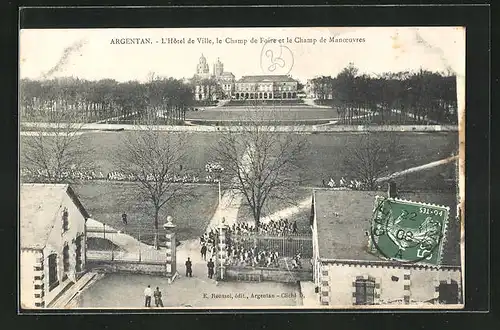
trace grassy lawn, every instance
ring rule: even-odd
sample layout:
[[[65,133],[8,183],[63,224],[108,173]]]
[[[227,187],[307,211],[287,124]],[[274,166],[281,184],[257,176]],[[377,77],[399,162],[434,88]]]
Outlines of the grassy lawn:
[[[116,170],[112,161],[112,155],[119,152],[124,137],[123,136],[127,132],[122,131],[118,132],[87,132],[82,135],[82,142],[94,150],[94,160],[96,164],[97,170],[107,174],[108,172]],[[210,148],[217,140],[217,135],[212,133],[188,133],[187,137],[188,143],[188,164],[185,165],[185,168],[190,170],[200,177],[205,177],[205,165],[211,158]],[[24,136],[20,138],[20,151],[22,159],[23,147],[23,140],[31,138]],[[179,133],[165,132],[164,134],[177,134]]]
[[[453,191],[457,189],[458,185],[458,171],[456,162],[452,162],[447,164],[417,172],[407,174],[401,177],[393,178],[399,188],[400,189],[412,191]]]
[[[342,176],[346,176],[343,164],[343,157],[346,157],[345,150],[345,145],[351,145],[357,142],[363,136],[360,134],[348,134],[336,133],[328,134],[314,134],[307,136],[308,142],[310,143],[309,154],[307,158],[302,165],[303,170],[293,174],[300,177],[304,185],[311,186],[322,186],[322,180],[328,181],[332,177],[337,183]],[[393,163],[386,169],[386,174],[388,174],[449,157],[453,151],[458,150],[458,137],[457,133],[396,133],[395,137],[399,139],[399,144],[401,148],[401,156],[394,159]],[[389,137],[380,133],[370,133],[370,138],[388,139]]]
[[[259,118],[263,120],[278,119],[281,121],[309,121],[331,119],[336,119],[338,115],[337,111],[333,109],[324,109],[301,107],[290,107],[288,108],[265,108],[261,109]],[[186,114],[186,120],[208,120],[231,121],[235,121],[248,119],[250,111],[244,107],[223,107],[216,109],[212,109],[201,111],[191,111]]]
[[[87,182],[74,187],[82,203],[94,219],[111,226],[118,230],[123,230],[124,226],[121,220],[121,215],[124,211],[128,216],[127,232],[136,236],[140,227],[145,237],[153,231],[153,224],[152,207],[138,199],[138,188],[136,183],[110,182]],[[177,240],[183,240],[197,238],[204,232],[217,206],[217,187],[212,185],[198,185],[185,188],[192,189],[193,196],[176,201],[165,205],[160,215],[160,227],[166,220],[166,215],[173,216],[173,221],[176,226]]]
[[[305,187],[298,187],[295,191],[283,193],[281,199],[269,199],[264,205],[262,218],[269,215],[286,208],[293,207],[307,198],[310,198],[312,193],[312,189]],[[307,208],[291,216],[285,217],[290,221],[296,221],[300,232],[309,231],[309,219],[310,207]],[[244,199],[238,212],[237,221],[245,222],[246,221],[253,221],[252,211]]]

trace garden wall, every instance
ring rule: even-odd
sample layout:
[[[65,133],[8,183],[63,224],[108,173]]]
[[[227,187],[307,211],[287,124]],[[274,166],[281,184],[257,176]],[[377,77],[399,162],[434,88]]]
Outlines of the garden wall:
[[[270,281],[284,283],[297,283],[297,281],[312,281],[313,276],[312,274],[312,270],[292,270],[294,271],[283,269],[270,268],[254,267],[256,268],[248,267],[225,267],[225,280],[232,281]]]
[[[117,260],[111,261],[91,261],[87,260],[87,269],[92,270],[100,271],[106,273],[122,273],[141,274],[163,276],[170,278],[173,276],[167,271],[165,262],[150,262],[126,261]]]

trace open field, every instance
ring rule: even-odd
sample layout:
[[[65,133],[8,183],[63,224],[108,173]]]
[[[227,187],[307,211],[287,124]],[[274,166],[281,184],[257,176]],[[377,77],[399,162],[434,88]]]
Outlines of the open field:
[[[283,209],[293,207],[305,199],[311,197],[312,192],[312,188],[304,187],[298,187],[296,191],[287,193],[282,195],[281,199],[268,199],[264,205],[262,217],[265,217]],[[310,207],[304,212],[300,212],[290,217],[286,217],[290,221],[297,221],[298,229],[299,232],[309,232],[309,219]],[[237,221],[244,222],[249,222],[253,221],[253,218],[251,210],[243,198],[243,202],[238,212]]]
[[[278,119],[282,121],[319,120],[323,120],[327,119],[334,120],[339,117],[337,111],[333,109],[321,109],[305,106],[287,107],[281,108],[277,107],[262,108],[258,111],[262,120],[271,119]],[[246,120],[253,111],[246,107],[237,107],[226,106],[218,108],[208,109],[200,111],[190,111],[186,113],[186,120],[210,120],[231,121]]]
[[[124,226],[121,220],[121,214],[125,212],[128,216],[128,227],[137,229],[141,226],[144,235],[153,230],[153,222],[152,207],[138,198],[138,189],[136,183],[114,182],[89,182],[74,186],[76,192],[84,206],[94,219],[111,226],[118,230],[123,230]],[[176,231],[178,240],[194,239],[200,236],[205,230],[217,206],[217,187],[213,185],[197,185],[192,191],[192,196],[166,204],[160,215],[160,227],[166,222],[166,215],[173,216],[173,221],[177,226]]]
[[[83,143],[94,150],[94,160],[96,164],[97,170],[106,174],[117,169],[113,164],[113,156],[120,151],[121,144],[124,139],[123,135],[128,133],[121,130],[121,132],[85,132],[82,136]],[[217,134],[211,133],[198,133],[188,133],[187,138],[188,142],[188,164],[185,164],[185,168],[190,170],[200,177],[206,176],[205,169],[205,164],[211,160],[210,148],[218,139]],[[23,142],[30,137],[20,137],[20,150],[22,160],[23,147]],[[178,134],[174,133],[164,132],[163,134],[167,135]]]
[[[356,143],[364,134],[343,133],[345,134],[334,133],[336,134],[313,134],[307,136],[307,140],[310,145],[309,154],[301,165],[302,169],[293,174],[302,179],[303,185],[312,186],[322,186],[324,179],[326,182],[332,177],[337,183],[342,176],[346,176],[343,164],[344,157],[349,157],[345,153],[345,147]],[[371,137],[379,139],[382,141],[395,137],[399,139],[402,156],[394,160],[386,170],[387,174],[428,163],[437,160],[449,157],[452,152],[456,152],[458,148],[458,138],[457,133],[431,133],[427,134],[413,133],[396,133],[393,135],[388,135],[381,133],[369,133]]]
[[[386,168],[386,174],[425,164],[430,162],[449,157],[452,152],[456,152],[458,147],[458,134],[454,132],[430,133],[395,133],[389,136],[382,133],[323,133],[303,135],[309,144],[308,153],[301,165],[301,169],[291,175],[299,177],[303,186],[323,186],[323,179],[327,182],[331,178],[338,182],[341,177],[346,175],[343,166],[343,159],[346,145],[351,145],[355,143],[364,135],[368,134],[374,138],[386,140],[395,135],[399,140],[403,156],[394,160],[390,167]],[[87,132],[82,135],[85,143],[95,150],[95,161],[99,171],[106,173],[115,170],[111,158],[112,153],[119,152],[122,132]],[[200,177],[205,177],[205,164],[212,159],[211,148],[218,140],[218,133],[198,133],[188,133],[189,147],[188,145],[189,163],[184,166]],[[22,141],[30,137],[21,137],[21,156],[23,151]],[[166,132],[163,134],[178,134]],[[23,166],[21,157],[21,168]]]
[[[301,187],[289,196],[288,201],[270,199],[264,208],[264,217],[279,210],[292,206],[310,196],[312,187],[320,187],[332,177],[337,183],[342,176],[347,178],[343,163],[346,146],[355,144],[359,139],[368,134],[374,138],[383,140],[396,136],[399,140],[403,155],[395,159],[386,170],[385,175],[449,157],[451,153],[457,151],[457,133],[397,133],[393,135],[385,135],[381,133],[349,133],[311,134],[303,136],[309,144],[308,153],[301,165],[302,169],[290,174],[301,179]],[[88,181],[74,187],[82,202],[95,219],[118,229],[122,229],[121,216],[123,212],[128,214],[130,227],[136,224],[146,224],[147,228],[153,228],[153,220],[148,207],[137,198],[137,187],[135,183],[102,181]],[[217,207],[217,185],[192,185],[194,197],[166,205],[160,219],[165,219],[167,215],[172,215],[177,226],[178,238],[182,240],[198,237],[204,231]],[[454,188],[456,175],[453,163],[396,178],[400,190],[449,190]],[[118,150],[122,132],[86,132],[82,136],[89,145],[95,149],[95,160],[100,170],[104,173],[114,170],[109,155]],[[217,133],[190,133],[188,136],[190,161],[188,165],[190,169],[201,177],[205,176],[204,164],[212,158],[210,148],[218,139]],[[300,228],[307,228],[309,210],[305,210],[287,218],[292,221],[297,220]],[[244,202],[238,213],[238,221],[246,221],[253,220],[250,211]],[[21,137],[21,143],[25,139],[30,137]],[[164,134],[178,134],[165,132]]]

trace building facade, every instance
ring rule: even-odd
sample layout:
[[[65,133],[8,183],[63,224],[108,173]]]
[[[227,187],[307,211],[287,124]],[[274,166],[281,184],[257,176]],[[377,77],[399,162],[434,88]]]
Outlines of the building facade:
[[[313,191],[311,215],[311,224],[313,232],[313,275],[318,301],[321,305],[343,307],[357,305],[417,305],[422,306],[440,304],[462,305],[462,274],[460,264],[460,221],[455,217],[456,213],[450,214],[446,240],[443,247],[441,266],[436,266],[408,263],[400,263],[381,259],[370,253],[368,248],[370,237],[368,233],[376,195],[381,193],[362,191],[344,191],[319,189]],[[430,200],[437,204],[444,205],[456,204],[456,196],[452,193],[405,193],[401,198],[408,200],[421,201]]]
[[[49,307],[51,302],[69,285],[81,277],[85,271],[86,236],[85,229],[85,221],[90,217],[69,185],[61,184],[22,184],[20,196],[20,246],[21,250],[20,263],[20,282],[21,308],[36,308]]]
[[[224,65],[219,59],[214,63],[212,72],[210,72],[207,60],[202,54],[196,67],[196,72],[192,80],[193,81],[195,98],[197,100],[238,99],[239,100],[250,99],[267,100],[285,99],[292,100],[298,98],[298,81],[287,75],[260,75],[244,76],[236,81],[233,73],[224,71]]]
[[[200,101],[205,100],[212,100],[230,98],[233,92],[235,79],[234,75],[230,72],[225,72],[223,64],[218,57],[217,60],[213,65],[212,73],[210,72],[207,60],[202,53],[197,65],[195,74],[192,80],[193,81],[194,89],[195,99]]]
[[[257,99],[261,100],[270,99],[297,99],[298,82],[289,76],[287,75],[258,75],[254,76],[244,76],[235,83],[234,98],[237,99]]]

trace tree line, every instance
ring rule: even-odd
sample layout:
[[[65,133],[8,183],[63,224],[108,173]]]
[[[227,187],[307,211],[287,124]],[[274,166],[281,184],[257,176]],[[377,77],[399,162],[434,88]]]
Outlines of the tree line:
[[[185,119],[185,112],[193,103],[193,88],[179,79],[158,77],[151,73],[148,81],[144,84],[137,81],[119,82],[112,79],[104,79],[97,81],[92,81],[71,77],[40,80],[22,79],[19,86],[20,94],[20,111],[22,120],[35,120],[39,119],[48,120],[53,119],[56,113],[62,111],[73,111],[79,113],[82,120],[88,122],[104,120],[139,119],[153,115],[162,117],[166,123],[174,123]]]
[[[310,81],[310,91],[316,96],[318,104],[330,104],[337,108],[342,124],[371,123],[390,124],[427,123],[445,123],[456,124],[458,120],[457,110],[456,77],[453,73],[434,72],[422,69],[415,71],[392,72],[375,75],[360,74],[358,69],[351,63],[335,77],[327,76],[316,77]]]

